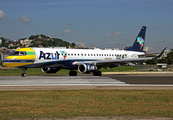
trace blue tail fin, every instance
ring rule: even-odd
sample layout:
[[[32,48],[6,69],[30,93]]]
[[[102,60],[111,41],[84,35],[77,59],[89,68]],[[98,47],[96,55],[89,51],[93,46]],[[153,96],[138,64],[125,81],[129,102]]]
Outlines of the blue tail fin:
[[[145,40],[146,26],[142,26],[142,27],[136,39],[135,40],[135,41],[132,47],[131,47],[125,50],[131,51],[134,51],[143,52],[143,51]]]

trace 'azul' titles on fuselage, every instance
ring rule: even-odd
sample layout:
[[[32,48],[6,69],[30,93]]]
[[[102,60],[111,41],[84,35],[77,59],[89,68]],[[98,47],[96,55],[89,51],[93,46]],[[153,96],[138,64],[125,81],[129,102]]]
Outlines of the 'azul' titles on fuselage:
[[[59,55],[60,55],[57,50],[55,53],[51,53],[47,52],[45,53],[42,51],[40,51],[40,54],[39,59],[43,59],[41,58],[51,60],[55,60],[59,59]]]

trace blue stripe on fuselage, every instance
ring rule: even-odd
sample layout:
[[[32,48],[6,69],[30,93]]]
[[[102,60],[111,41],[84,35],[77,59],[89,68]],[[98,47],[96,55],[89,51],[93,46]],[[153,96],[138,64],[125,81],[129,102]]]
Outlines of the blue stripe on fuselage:
[[[76,65],[72,65],[73,62],[77,62],[88,61],[95,61],[97,60],[89,59],[91,60],[85,59],[77,59],[73,60],[64,60],[50,61],[43,62],[39,63],[35,63],[30,65],[18,66],[20,68],[24,67],[27,68],[36,68],[51,67],[62,67],[75,69],[77,66]]]
[[[3,63],[27,63],[32,62],[33,64],[34,60],[7,60],[9,59],[5,60],[4,59]]]

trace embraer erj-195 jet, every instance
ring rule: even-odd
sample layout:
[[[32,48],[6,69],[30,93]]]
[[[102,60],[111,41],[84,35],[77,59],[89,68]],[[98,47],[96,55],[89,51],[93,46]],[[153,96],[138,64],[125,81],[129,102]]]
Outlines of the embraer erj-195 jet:
[[[145,40],[145,38],[146,26],[143,26],[140,31],[132,47],[131,47],[126,50],[111,50],[89,49],[67,49],[45,48],[22,48],[18,49],[12,54],[6,57],[7,58],[3,61],[3,65],[10,67],[22,68],[23,72],[20,76],[26,77],[26,72],[27,68],[41,68],[41,70],[45,73],[55,73],[61,69],[68,69],[70,70],[69,75],[72,76],[76,76],[77,74],[77,70],[81,73],[93,73],[94,76],[100,76],[102,75],[101,71],[98,70],[101,68],[106,68],[110,67],[111,68],[123,65],[130,65],[131,62],[146,60],[150,60],[154,58],[151,57],[147,58],[149,57],[140,58],[140,56],[145,54],[143,51]],[[162,51],[162,53],[156,57],[160,57],[163,53],[166,48]]]

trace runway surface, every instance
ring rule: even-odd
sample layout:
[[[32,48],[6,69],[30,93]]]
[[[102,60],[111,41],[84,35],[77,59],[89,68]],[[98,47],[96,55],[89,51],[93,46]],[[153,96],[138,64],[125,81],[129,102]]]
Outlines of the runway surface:
[[[172,84],[173,86],[173,73],[158,73],[156,74],[120,74],[108,75],[104,75],[105,77],[109,77],[115,79],[117,79],[121,81],[126,83],[127,84],[149,84],[154,85],[152,84],[157,85],[170,85]]]
[[[125,74],[117,75],[119,74],[116,74],[112,75],[104,75],[100,77],[96,76],[89,75],[73,76],[60,76],[54,75],[46,76],[48,75],[42,76],[29,76],[25,77],[17,76],[0,76],[0,91],[15,90],[59,90],[64,89],[62,90],[81,89],[158,89],[169,90],[173,90],[173,74]]]
[[[105,77],[91,76],[29,76],[25,77],[15,76],[3,77],[3,75],[0,79],[0,86],[78,86],[76,85],[90,86],[94,85],[95,86],[103,86],[120,85],[126,85],[125,83],[109,77]]]

